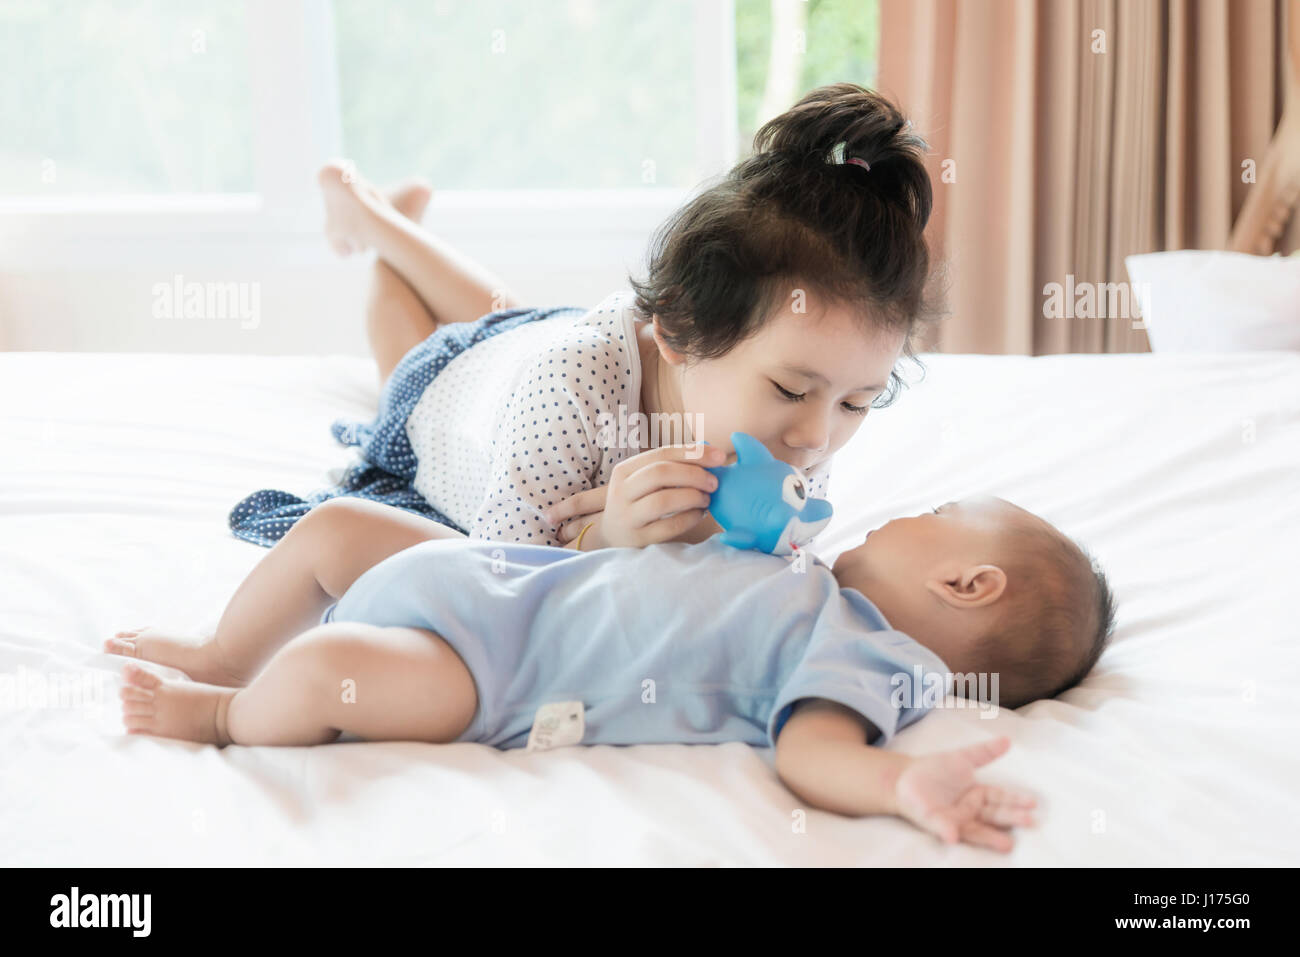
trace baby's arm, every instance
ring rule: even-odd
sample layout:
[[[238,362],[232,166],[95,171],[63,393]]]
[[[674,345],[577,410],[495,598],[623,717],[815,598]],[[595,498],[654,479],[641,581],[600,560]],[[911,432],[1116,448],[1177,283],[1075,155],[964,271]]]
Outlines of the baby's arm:
[[[851,816],[897,813],[896,787],[899,776],[912,758],[904,754],[870,747],[867,742],[880,734],[873,724],[847,707],[821,699],[805,699],[797,703],[778,735],[775,752],[775,767],[783,782],[799,797],[816,807]]]
[[[827,700],[809,698],[798,702],[777,737],[775,763],[778,774],[791,791],[813,806],[851,816],[896,814],[950,843],[960,840],[1006,852],[1013,844],[1005,827],[1034,824],[1030,811],[1036,800],[1025,792],[982,785],[974,779],[974,770],[1004,753],[1011,742],[1005,738],[918,758],[868,745],[880,732],[870,721],[849,708]]]

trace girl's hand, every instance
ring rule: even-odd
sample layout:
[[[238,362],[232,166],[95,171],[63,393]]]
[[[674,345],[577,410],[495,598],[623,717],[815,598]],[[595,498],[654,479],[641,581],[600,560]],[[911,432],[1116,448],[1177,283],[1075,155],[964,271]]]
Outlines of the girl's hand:
[[[1036,799],[1027,792],[981,784],[974,779],[974,770],[1002,755],[1010,746],[1010,739],[1004,736],[995,740],[913,759],[898,777],[895,787],[897,814],[950,844],[962,841],[1004,852],[1012,850],[1013,841],[1006,829],[1017,825],[1032,826],[1035,822],[1029,809],[1036,805]]]
[[[597,520],[582,543],[587,546],[595,535],[599,547],[636,547],[673,540],[693,528],[706,516],[710,493],[717,487],[717,480],[705,468],[723,465],[727,455],[720,449],[700,442],[687,445],[664,446],[631,456],[615,466],[608,486],[585,490],[546,510],[548,519],[561,528],[561,540],[567,543],[593,518]]]
[[[558,536],[561,542],[566,544],[576,538],[588,521],[597,520],[603,512],[608,491],[608,485],[582,491],[545,510],[543,514],[552,525],[558,526]],[[594,527],[588,534],[589,539],[595,531]]]

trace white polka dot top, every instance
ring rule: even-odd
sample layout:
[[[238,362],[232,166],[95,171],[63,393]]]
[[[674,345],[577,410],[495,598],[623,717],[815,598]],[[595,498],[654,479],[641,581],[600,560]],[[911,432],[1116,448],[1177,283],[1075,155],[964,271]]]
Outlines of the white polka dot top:
[[[413,486],[428,502],[469,532],[469,538],[555,545],[563,544],[539,511],[587,489],[608,485],[616,464],[650,447],[646,436],[639,447],[610,440],[622,413],[625,422],[640,411],[641,370],[633,292],[621,289],[583,315],[562,315],[525,324],[482,341],[451,359],[426,389],[405,424],[418,463]],[[824,498],[830,463],[824,463],[808,475],[811,496]]]

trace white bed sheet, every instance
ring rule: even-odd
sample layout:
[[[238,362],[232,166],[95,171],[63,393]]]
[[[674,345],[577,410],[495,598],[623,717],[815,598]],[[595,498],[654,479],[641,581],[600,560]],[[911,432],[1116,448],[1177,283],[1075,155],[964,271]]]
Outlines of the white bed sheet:
[[[890,410],[875,412],[837,458],[829,492],[837,514],[818,551],[829,560],[886,519],[977,491],[1001,494],[1075,534],[1106,566],[1120,601],[1118,638],[1085,684],[1061,697],[987,720],[973,710],[941,709],[900,735],[893,747],[917,755],[1008,733],[1014,746],[981,776],[1029,788],[1040,796],[1040,825],[1020,832],[1012,855],[944,845],[895,818],[850,819],[810,810],[800,831],[800,805],[771,772],[770,752],[741,745],[570,748],[536,755],[473,746],[347,743],[312,748],[213,748],[122,733],[117,692],[121,660],[100,653],[102,639],[124,625],[208,625],[263,550],[232,538],[224,523],[229,507],[256,487],[309,491],[349,458],[327,431],[336,415],[369,416],[378,394],[372,366],[361,358],[18,353],[0,355],[0,668],[13,696],[0,713],[0,863],[11,865],[451,864],[846,865],[1155,865],[1300,863],[1300,764],[1291,691],[1300,678],[1300,629],[1295,598],[1300,555],[1300,354],[1205,356],[924,357],[929,373]],[[33,674],[47,686],[71,676],[88,683],[92,707],[32,707]]]

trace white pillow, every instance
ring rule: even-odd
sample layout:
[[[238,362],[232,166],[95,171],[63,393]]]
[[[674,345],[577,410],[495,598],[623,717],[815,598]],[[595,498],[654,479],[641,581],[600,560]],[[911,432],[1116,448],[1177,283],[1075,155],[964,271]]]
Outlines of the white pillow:
[[[1125,261],[1153,352],[1233,352],[1267,350],[1300,350],[1300,255],[1266,257],[1226,251],[1185,250],[1126,256]]]

